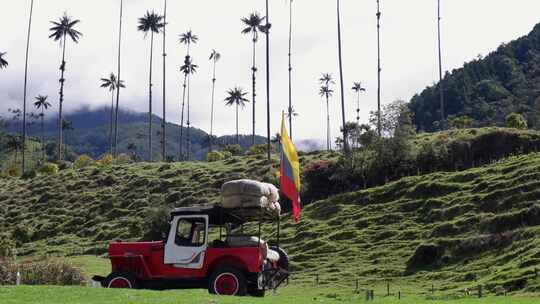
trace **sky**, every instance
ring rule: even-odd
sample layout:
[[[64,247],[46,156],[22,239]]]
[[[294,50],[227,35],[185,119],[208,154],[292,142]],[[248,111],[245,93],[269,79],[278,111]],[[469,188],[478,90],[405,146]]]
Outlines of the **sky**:
[[[251,94],[251,38],[240,33],[243,27],[240,19],[256,11],[264,15],[264,0],[168,0],[167,55],[167,119],[176,123],[180,122],[181,78],[179,70],[186,52],[185,46],[179,44],[178,35],[190,29],[201,39],[192,49],[192,57],[199,68],[192,80],[192,125],[207,131],[210,127],[211,80],[212,66],[208,58],[213,48],[223,55],[217,66],[215,135],[234,134],[234,109],[223,105],[227,90],[239,85]],[[84,35],[78,44],[67,43],[67,64],[64,108],[68,113],[84,107],[95,108],[108,106],[111,100],[108,91],[99,87],[99,80],[116,70],[119,0],[35,0],[29,62],[28,105],[37,94],[48,95],[53,107],[50,116],[58,109],[58,85],[61,45],[48,38],[51,20],[57,20],[64,12],[82,22],[76,27]],[[382,104],[398,99],[407,100],[438,79],[437,35],[436,22],[437,0],[381,0],[382,78]],[[323,100],[318,94],[318,79],[322,73],[332,73],[335,78],[339,75],[337,45],[336,0],[293,0],[293,106],[300,115],[294,119],[294,139],[315,139],[322,142],[325,135],[325,108]],[[529,33],[539,20],[540,0],[442,0],[443,67],[445,71],[458,68],[480,54],[485,56],[500,45]],[[370,112],[377,107],[377,87],[376,0],[341,0],[343,53],[346,112],[348,120],[355,120],[356,97],[351,89],[353,82],[362,82],[367,90],[361,97],[361,120],[366,123]],[[135,111],[148,111],[149,38],[137,30],[138,19],[148,10],[163,11],[163,0],[125,0],[122,57],[122,77],[128,87],[121,92],[121,107]],[[24,55],[30,0],[0,0],[3,13],[0,19],[0,52],[7,52],[8,68],[0,72],[0,115],[6,114],[8,108],[22,108],[24,69]],[[271,42],[271,118],[272,135],[279,130],[281,112],[288,107],[288,0],[270,0]],[[257,46],[257,134],[266,135],[265,40],[262,36]],[[162,110],[162,38],[156,36],[154,58],[154,112],[159,115]],[[341,119],[339,81],[336,79],[335,94],[331,101],[332,136],[337,136]],[[240,114],[240,133],[251,133],[251,102]]]

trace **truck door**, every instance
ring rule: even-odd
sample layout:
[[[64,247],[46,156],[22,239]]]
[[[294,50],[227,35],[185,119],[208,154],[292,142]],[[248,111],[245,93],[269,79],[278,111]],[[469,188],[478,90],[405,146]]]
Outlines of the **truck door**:
[[[188,216],[178,216],[174,218],[171,224],[171,228],[165,248],[164,264],[174,264],[174,267],[192,269],[202,269],[207,248],[208,230],[208,215],[190,215]]]

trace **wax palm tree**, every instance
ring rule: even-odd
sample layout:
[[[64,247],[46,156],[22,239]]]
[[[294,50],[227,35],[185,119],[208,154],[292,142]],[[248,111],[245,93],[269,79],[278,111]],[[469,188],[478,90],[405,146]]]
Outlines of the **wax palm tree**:
[[[289,104],[288,108],[289,130],[289,135],[292,140],[293,137],[293,125],[292,120],[295,115],[291,115],[293,110],[292,97],[292,45],[293,11],[293,0],[289,0],[289,25],[288,48],[288,90]]]
[[[162,69],[163,77],[163,83],[162,87],[163,91],[162,98],[162,120],[161,131],[162,139],[161,137],[162,153],[162,161],[167,161],[166,148],[166,55],[167,57],[166,50],[166,28],[167,24],[166,20],[167,14],[167,0],[164,0],[163,30],[162,31],[163,45],[162,43],[163,54],[162,52],[163,60],[163,71]]]
[[[193,63],[189,56],[186,56],[184,65],[180,68],[181,72],[187,75],[187,128],[186,151],[186,157],[188,161],[190,159],[191,145],[190,130],[191,132],[190,111],[190,83],[191,75],[195,74],[198,66]],[[183,121],[184,105],[182,105],[182,120],[181,124],[183,125]],[[182,140],[180,143],[182,144]]]
[[[330,97],[332,97],[334,91],[327,85],[324,85],[320,87],[319,94],[320,96],[325,97],[326,101],[327,115],[327,150],[331,150],[330,131],[330,122],[329,105],[329,101]]]
[[[49,29],[52,33],[49,37],[56,41],[60,41],[62,48],[62,61],[60,66],[61,76],[59,82],[60,82],[59,103],[58,132],[58,145],[57,149],[58,155],[58,161],[63,159],[62,153],[63,133],[62,127],[63,117],[64,86],[65,82],[64,76],[66,68],[66,63],[65,58],[67,37],[69,37],[74,43],[78,43],[82,33],[76,30],[75,27],[81,20],[73,20],[65,14],[57,21],[50,21],[54,25]]]
[[[148,159],[151,163],[152,159],[152,77],[153,55],[154,34],[159,32],[164,26],[163,21],[163,16],[161,16],[152,11],[152,12],[147,11],[145,16],[139,19],[138,31],[144,32],[145,36],[146,37],[150,31],[150,52],[149,75],[149,131],[148,135],[149,151]]]
[[[342,51],[341,21],[340,0],[336,0],[337,8],[337,17],[338,49],[338,58],[339,66],[340,86],[341,107],[342,121],[342,128],[341,128],[343,135],[343,150],[348,157],[349,151],[348,136],[347,131],[348,133],[348,128],[346,128],[345,100],[343,68]]]
[[[5,58],[4,56],[8,53],[4,52],[0,52],[0,69],[3,69],[7,67],[8,66],[8,62]]]
[[[253,126],[252,135],[252,145],[254,145],[255,141],[256,112],[256,74],[257,70],[256,65],[256,44],[258,40],[259,32],[264,32],[267,30],[263,24],[265,17],[261,17],[258,12],[253,12],[250,16],[246,18],[242,18],[241,20],[245,27],[241,32],[244,34],[252,36],[253,49],[252,56],[253,61],[252,64],[252,107],[253,111],[252,116],[252,122]]]
[[[211,53],[209,60],[212,61],[213,65],[212,89],[211,98],[211,122],[209,138],[209,148],[210,152],[213,151],[213,132],[214,110],[215,91],[216,77],[216,69],[217,63],[220,59],[221,58],[221,54],[214,49]]]
[[[125,88],[124,81],[119,81],[114,73],[111,73],[109,78],[101,78],[102,83],[100,87],[109,89],[111,93],[111,100],[110,117],[109,140],[110,149],[110,153],[113,154],[113,144],[114,110],[114,103],[115,93],[118,88]]]
[[[45,110],[52,106],[51,105],[47,100],[48,96],[38,95],[39,96],[35,97],[36,101],[34,103],[35,108],[42,111],[39,115],[41,119],[41,136],[42,156],[42,160],[45,161],[45,151],[44,128],[44,124]]]
[[[267,160],[270,165],[271,162],[271,126],[270,119],[271,121],[270,96],[270,31],[271,27],[269,13],[269,0],[266,0],[265,3],[266,14],[265,21],[264,32],[266,36],[266,89],[267,121]]]
[[[183,133],[184,129],[183,125],[184,121],[184,113],[186,97],[186,88],[189,92],[188,83],[188,78],[190,77],[190,73],[184,73],[183,91],[181,111],[181,126],[180,130],[179,153],[179,159],[182,160],[184,159],[183,150]],[[187,46],[187,51],[186,56],[184,62],[184,66],[187,66],[191,61],[190,52],[192,44],[196,44],[199,39],[197,35],[193,34],[192,29],[186,32],[181,34],[180,35],[179,43]]]
[[[64,146],[64,155],[67,155],[67,142],[68,136],[67,132],[70,131],[74,131],[73,123],[72,122],[65,119],[64,119],[62,123],[62,128],[63,130],[66,134],[66,143]]]
[[[356,110],[357,114],[356,120],[357,118],[357,124],[360,125],[360,94],[361,92],[365,92],[367,90],[362,86],[361,82],[354,82],[352,89],[357,95],[357,106]]]
[[[120,0],[119,19],[118,47],[117,70],[117,75],[118,79],[121,79],[121,56],[122,34],[123,8],[123,0]],[[119,109],[120,95],[120,91],[121,87],[118,87],[116,91],[116,103],[115,112],[114,135],[114,147],[113,156],[116,157],[118,156],[118,127]]]
[[[444,100],[444,89],[442,79],[443,81],[442,59],[441,35],[441,2],[442,1],[438,0],[438,17],[437,21],[438,27],[438,44],[439,66],[439,91],[440,105],[441,117],[441,121],[442,123],[445,119]]]
[[[293,117],[295,117],[299,116],[299,115],[293,107],[290,107],[285,115],[286,115],[287,118],[290,119]]]
[[[381,17],[380,4],[380,0],[377,0],[377,15],[376,13],[377,21],[377,53],[378,69],[377,71],[378,75],[377,80],[378,84],[377,91],[377,128],[378,136],[381,137],[382,135],[382,120],[381,113],[382,115],[381,108],[381,70],[382,72],[381,63],[381,53],[380,24]]]
[[[30,39],[32,20],[33,14],[34,0],[31,0],[30,3],[29,17],[27,34],[26,47],[25,59],[24,82],[23,105],[23,124],[22,137],[23,141],[22,162],[22,173],[24,174],[26,168],[25,163],[25,155],[26,155],[25,151],[27,134],[26,115],[27,94],[28,72],[28,64],[30,44]]]
[[[236,106],[236,144],[239,144],[239,115],[238,117],[239,111],[239,107],[245,108],[245,103],[250,102],[244,96],[248,93],[243,91],[241,88],[237,87],[233,89],[232,89],[227,92],[227,96],[225,99],[227,107],[228,106]]]

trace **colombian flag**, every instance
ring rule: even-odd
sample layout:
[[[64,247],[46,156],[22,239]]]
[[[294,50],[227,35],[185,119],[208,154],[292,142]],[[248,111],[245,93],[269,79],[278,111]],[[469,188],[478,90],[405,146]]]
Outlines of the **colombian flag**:
[[[295,223],[298,222],[300,211],[300,200],[299,196],[300,186],[300,168],[299,159],[294,145],[287,132],[285,123],[284,114],[282,115],[281,134],[280,136],[281,148],[280,184],[280,189],[282,193],[292,201],[292,206]]]

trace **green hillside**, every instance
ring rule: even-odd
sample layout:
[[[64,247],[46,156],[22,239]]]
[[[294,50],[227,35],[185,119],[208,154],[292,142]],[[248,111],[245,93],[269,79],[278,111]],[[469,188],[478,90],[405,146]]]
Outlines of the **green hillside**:
[[[290,254],[295,272],[293,280],[298,283],[310,283],[318,274],[321,284],[349,284],[358,278],[362,284],[384,285],[386,280],[428,291],[433,283],[445,293],[458,293],[465,289],[483,285],[488,293],[517,292],[540,292],[540,281],[535,275],[535,269],[540,267],[540,153],[512,157],[481,167],[458,172],[442,172],[410,177],[379,187],[335,195],[305,206],[299,225],[292,224],[290,215],[284,215],[282,244]],[[91,254],[104,252],[107,242],[114,239],[137,240],[147,233],[149,217],[155,214],[154,209],[161,206],[170,207],[219,202],[219,187],[225,181],[238,178],[253,178],[275,183],[278,160],[274,159],[270,170],[263,155],[229,159],[213,163],[143,163],[64,170],[54,176],[40,176],[27,180],[0,178],[0,231],[11,234],[19,242],[18,255]],[[337,158],[339,154],[311,153],[301,157],[304,165],[315,160]],[[268,233],[273,231],[271,227],[265,227]]]
[[[504,126],[506,115],[515,112],[523,114],[527,120],[530,127],[540,128],[540,89],[539,85],[540,75],[540,67],[539,63],[540,53],[540,23],[528,35],[506,44],[501,45],[498,49],[484,58],[480,57],[465,64],[462,68],[456,69],[446,74],[443,80],[444,94],[446,103],[444,112],[451,117],[456,116],[466,115],[474,119],[476,126]],[[421,130],[430,131],[438,129],[434,123],[440,119],[439,84],[428,87],[420,93],[412,98],[410,107],[414,115],[414,124]]]

